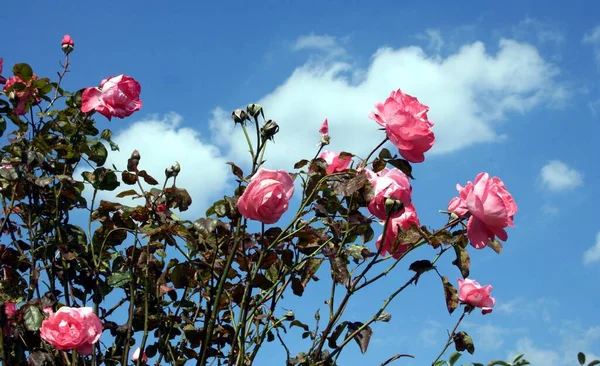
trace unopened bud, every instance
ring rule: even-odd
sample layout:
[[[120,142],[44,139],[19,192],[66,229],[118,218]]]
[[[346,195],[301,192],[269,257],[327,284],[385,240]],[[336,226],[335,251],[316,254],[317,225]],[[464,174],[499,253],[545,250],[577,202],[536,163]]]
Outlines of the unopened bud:
[[[292,312],[291,310],[287,312],[284,316],[286,320],[294,321],[293,320],[295,319],[295,315],[293,311]]]
[[[256,119],[260,115],[263,113],[263,109],[261,105],[259,104],[251,103],[253,104],[248,104],[247,109],[247,113],[252,117]]]
[[[376,321],[387,322],[389,322],[390,321],[392,317],[391,314],[388,313],[384,311],[376,318]]]
[[[270,140],[274,141],[274,135],[278,133],[279,129],[279,128],[278,124],[274,121],[270,120],[269,119],[261,129],[261,134],[263,141]]]
[[[249,120],[249,116],[248,116],[247,112],[241,109],[237,109],[233,112],[232,113],[232,119],[233,119],[235,123],[243,123],[247,120]]]
[[[134,150],[131,155],[127,162],[127,170],[131,172],[132,171],[137,171],[138,165],[141,158],[140,154],[138,150]]]
[[[388,216],[388,217],[403,210],[404,210],[404,205],[402,201],[400,200],[395,199],[391,198],[386,198],[384,204],[386,212]]]
[[[65,55],[67,55],[73,51],[74,47],[74,42],[72,39],[69,35],[64,35],[64,36],[61,43],[61,47]]]
[[[177,177],[180,171],[181,170],[180,165],[177,161],[176,164],[170,167],[165,169],[165,174],[167,178],[167,179],[173,177]]]

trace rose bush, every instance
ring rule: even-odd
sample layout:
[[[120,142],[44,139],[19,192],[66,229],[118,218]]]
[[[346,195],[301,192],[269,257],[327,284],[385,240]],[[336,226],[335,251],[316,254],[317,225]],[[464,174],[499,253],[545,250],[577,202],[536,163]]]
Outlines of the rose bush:
[[[136,149],[126,161],[105,164],[110,151],[118,149],[109,130],[98,131],[95,112],[109,119],[128,117],[142,107],[140,83],[126,74],[103,80],[100,86],[69,92],[61,86],[69,66],[69,56],[74,48],[74,40],[66,35],[60,44],[66,58],[57,80],[37,78],[28,64],[16,64],[0,99],[0,137],[13,124],[0,166],[1,226],[0,265],[0,327],[0,359],[7,365],[108,365],[152,363],[158,365],[209,364],[252,365],[267,343],[278,341],[284,349],[286,365],[334,365],[349,343],[356,343],[362,353],[367,352],[375,324],[393,321],[388,306],[423,275],[439,276],[439,307],[453,314],[462,304],[464,308],[439,355],[433,361],[434,366],[454,364],[463,351],[474,353],[474,340],[458,327],[475,306],[488,314],[494,305],[490,286],[483,287],[470,278],[469,241],[476,249],[488,246],[499,252],[497,238],[507,240],[505,228],[512,225],[518,207],[501,180],[482,172],[449,203],[447,223],[437,230],[421,224],[412,197],[412,163],[422,162],[435,141],[427,106],[398,89],[369,116],[385,129],[387,138],[364,159],[350,153],[322,150],[333,141],[326,118],[318,130],[320,138],[314,158],[301,160],[288,170],[268,170],[265,154],[280,128],[276,122],[266,118],[262,105],[254,103],[232,112],[233,124],[243,130],[249,153],[246,171],[229,161],[236,189],[210,206],[203,217],[184,221],[177,216],[191,207],[192,197],[176,180],[187,169],[177,163],[165,169],[164,177],[152,177],[144,168],[145,160]],[[356,317],[345,314],[349,304],[365,288],[387,276],[394,276],[394,286],[377,312]],[[331,281],[324,308],[317,304],[313,325],[289,309],[282,310],[281,299],[307,294],[318,279]],[[290,327],[301,329],[306,349],[294,355],[286,344]],[[461,276],[457,289],[437,266],[449,257]],[[113,191],[115,198],[134,198],[119,202],[97,198]],[[383,146],[388,140],[400,150],[398,157]],[[404,261],[409,253],[426,256],[409,264]],[[452,344],[456,350],[448,362],[441,359]],[[401,354],[382,359],[383,365],[410,354]],[[525,365],[522,355],[515,358],[512,365]],[[78,222],[82,209],[87,221]],[[384,231],[374,240],[380,227]]]

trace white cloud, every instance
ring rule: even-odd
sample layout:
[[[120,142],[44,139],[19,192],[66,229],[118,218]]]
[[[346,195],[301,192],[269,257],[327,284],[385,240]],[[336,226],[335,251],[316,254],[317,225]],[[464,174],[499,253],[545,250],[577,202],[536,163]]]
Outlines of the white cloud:
[[[600,261],[600,232],[598,232],[596,236],[596,241],[594,245],[586,250],[583,255],[583,262],[586,266],[592,263]]]
[[[556,160],[551,160],[540,170],[540,176],[543,186],[551,191],[556,192],[564,191],[572,189],[582,185],[583,183],[583,174],[563,162]]]
[[[317,35],[311,32],[311,34],[298,37],[295,43],[292,48],[295,51],[310,50],[314,50],[321,51],[325,53],[331,57],[340,57],[347,53],[344,48],[340,45],[337,38],[332,36],[326,35]]]
[[[436,53],[440,53],[441,50],[444,45],[444,41],[441,35],[440,30],[436,29],[427,29],[424,34],[419,34],[415,36],[417,39],[424,40],[428,40],[428,48],[432,50]]]
[[[528,319],[540,319],[547,323],[551,322],[552,319],[551,314],[551,309],[556,307],[558,304],[557,300],[542,297],[535,299],[517,298],[510,300],[503,300],[498,302],[494,311],[505,315],[526,317]]]
[[[527,17],[512,28],[513,33],[516,37],[528,39],[532,34],[538,42],[543,44],[550,43],[557,45],[563,44],[566,40],[565,36],[558,26],[547,22],[541,21],[535,18]]]
[[[585,33],[583,38],[582,41],[584,44],[588,44],[592,45],[597,63],[600,67],[600,25],[599,25],[594,28],[589,31],[590,32]]]
[[[534,46],[502,38],[497,54],[489,53],[482,42],[466,43],[459,50],[445,58],[431,57],[419,47],[381,48],[372,56],[369,67],[365,70],[346,62],[337,61],[317,62],[313,60],[295,69],[288,79],[257,102],[265,107],[266,116],[278,122],[281,128],[266,156],[268,167],[288,168],[298,160],[312,157],[316,151],[315,144],[319,141],[318,129],[324,118],[328,117],[332,144],[328,148],[337,151],[350,151],[363,157],[385,137],[377,124],[367,118],[375,102],[385,100],[391,91],[400,88],[430,107],[429,117],[435,124],[436,144],[427,156],[452,152],[480,143],[496,142],[502,134],[497,132],[495,123],[511,112],[524,113],[540,105],[558,106],[566,98],[565,90],[555,81],[560,70],[544,60]],[[217,107],[210,122],[215,137],[233,160],[246,159],[247,147],[240,128],[235,129],[227,112]],[[323,45],[329,43],[328,39],[311,37],[309,42],[305,40],[301,44]]]
[[[523,337],[517,341],[515,347],[516,349],[508,353],[510,355],[517,353],[525,353],[524,358],[531,362],[532,365],[550,365],[575,364],[578,352],[585,352],[588,362],[599,358],[595,354],[591,352],[592,346],[597,344],[600,339],[600,326],[591,326],[585,329],[568,322],[563,322],[559,334],[559,339],[554,338],[552,344],[547,347],[542,347],[535,345],[533,340],[527,337]]]
[[[174,112],[161,116],[152,116],[129,125],[124,129],[115,131],[113,139],[119,146],[120,151],[110,152],[105,166],[109,167],[113,164],[120,170],[124,170],[131,154],[136,148],[141,154],[139,170],[145,170],[159,182],[161,189],[165,176],[164,170],[179,161],[182,170],[177,178],[177,187],[187,189],[193,200],[192,207],[180,216],[187,217],[195,217],[206,209],[210,201],[217,194],[223,191],[225,182],[230,178],[230,168],[215,146],[203,141],[200,135],[196,130],[181,126],[182,117]],[[113,192],[100,192],[98,199],[115,200],[114,196],[119,192],[137,187],[122,185]],[[133,205],[131,198],[117,200],[128,205]],[[143,200],[139,199],[134,204],[142,204]],[[77,176],[83,171],[79,169]],[[91,195],[88,188],[86,194]],[[148,190],[152,187],[146,186]]]

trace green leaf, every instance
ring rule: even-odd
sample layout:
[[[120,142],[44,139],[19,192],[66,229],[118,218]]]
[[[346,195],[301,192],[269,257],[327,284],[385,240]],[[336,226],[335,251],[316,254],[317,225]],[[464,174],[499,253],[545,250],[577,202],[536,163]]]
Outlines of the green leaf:
[[[577,358],[580,365],[584,365],[586,360],[586,357],[584,353],[583,352],[579,352],[577,355]]]
[[[130,282],[132,278],[132,276],[130,272],[115,272],[109,277],[108,281],[108,285],[114,288],[115,287],[122,287]]]
[[[445,296],[447,308],[450,314],[452,314],[454,310],[458,307],[458,294],[456,289],[453,285],[449,283],[448,278],[442,275],[442,281],[444,289]],[[461,350],[456,349],[460,352]]]
[[[493,240],[488,242],[487,246],[494,250],[497,254],[499,254],[501,253],[503,249],[503,245],[498,241],[497,240]]]
[[[378,155],[380,159],[392,159],[392,156],[390,152],[387,148],[383,148]]]
[[[444,360],[440,360],[436,362],[434,362],[436,363],[432,365],[434,366],[441,366],[448,365],[448,362]]]
[[[466,350],[471,354],[473,354],[475,350],[475,349],[472,338],[465,332],[463,331],[459,331],[461,332],[456,333],[453,337],[456,349],[459,352]]]
[[[294,165],[294,169],[299,169],[305,166],[309,163],[309,160],[304,159],[299,161]]]
[[[600,365],[600,360],[595,360],[591,362],[587,365],[589,366],[593,366]]]
[[[14,65],[13,70],[14,75],[20,78],[25,82],[27,82],[31,79],[33,75],[33,71],[31,67],[28,64],[24,63],[19,63]]]
[[[129,190],[123,191],[116,195],[116,197],[121,198],[133,195],[137,195],[139,193],[135,190],[131,189]]]
[[[108,152],[104,144],[96,139],[93,139],[89,141],[92,142],[97,141],[90,145],[88,155],[90,160],[94,162],[99,166],[103,166],[106,161],[108,154]]]
[[[96,168],[93,174],[96,178],[96,183],[94,187],[100,190],[111,191],[115,190],[120,184],[116,175],[114,171],[106,169],[106,168]]]
[[[25,308],[23,316],[24,323],[25,327],[28,331],[32,331],[34,332],[39,330],[41,326],[44,317],[40,310],[36,306],[30,305]]]
[[[456,352],[452,354],[449,359],[449,365],[452,366],[456,363],[461,356],[462,354],[458,352]]]
[[[400,170],[410,178],[415,179],[412,175],[412,167],[408,161],[404,159],[392,159],[387,161],[389,164],[399,169]]]
[[[2,117],[0,115],[0,137],[2,137],[6,129],[7,125],[6,120]]]

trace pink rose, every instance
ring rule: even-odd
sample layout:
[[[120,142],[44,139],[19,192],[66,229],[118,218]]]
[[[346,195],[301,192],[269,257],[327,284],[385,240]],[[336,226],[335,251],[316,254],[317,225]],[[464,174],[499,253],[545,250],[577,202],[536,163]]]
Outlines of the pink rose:
[[[116,77],[110,77],[102,81],[100,88],[94,87],[85,89],[82,95],[82,105],[81,110],[85,113],[95,110],[103,115],[110,120],[113,117],[123,118],[129,116],[142,107],[142,102],[139,98],[141,87],[139,83],[131,77],[124,75],[120,75]]]
[[[131,357],[131,361],[136,362],[139,358],[141,350],[140,347],[137,347]],[[142,361],[143,363],[147,363],[148,359],[146,354],[144,351],[142,354]]]
[[[398,243],[396,246],[396,240],[401,230],[409,230],[413,225],[420,226],[420,223],[413,204],[408,204],[400,216],[390,219],[386,232],[385,239],[383,243],[383,248],[381,253],[385,255],[387,253],[392,254],[393,258],[398,259],[408,251],[409,247],[406,243]],[[376,246],[379,250],[383,235],[380,235],[376,242]]]
[[[244,192],[238,201],[238,207],[240,214],[246,218],[259,221],[266,224],[276,223],[288,208],[290,200],[294,192],[294,186],[291,176],[286,172],[282,170],[277,171],[261,168],[257,172],[251,179],[249,184]]]
[[[408,161],[416,163],[424,161],[424,153],[432,147],[435,141],[434,133],[431,130],[433,123],[428,120],[427,113],[429,108],[419,102],[416,98],[404,93],[400,89],[393,91],[384,103],[377,103],[375,106],[377,111],[370,113],[369,118],[374,120],[380,125],[385,128],[387,136],[393,144],[397,146],[401,155]]]
[[[327,118],[326,118],[323,123],[319,130],[319,133],[322,135],[328,135],[328,122]]]
[[[483,287],[476,281],[469,279],[458,279],[459,293],[459,300],[462,302],[472,306],[481,308],[484,315],[492,312],[492,308],[495,304],[495,300],[490,294],[493,286],[489,285]]]
[[[100,320],[90,307],[76,308],[62,307],[56,312],[43,321],[40,331],[41,338],[52,345],[58,350],[67,350],[76,349],[78,353],[89,356],[92,352],[93,346],[99,339],[103,330],[103,326]]]
[[[467,223],[467,234],[472,246],[478,249],[483,248],[497,236],[500,240],[506,241],[508,237],[504,229],[508,226],[514,226],[513,218],[518,209],[516,204],[512,196],[506,189],[503,182],[497,177],[490,178],[488,173],[481,173],[475,178],[475,185],[469,181],[464,188],[458,185],[459,197],[455,197],[449,202],[448,210],[453,212],[460,216],[464,215],[468,212],[472,214]]]
[[[27,110],[27,104],[31,102],[31,104],[39,103],[40,99],[37,95],[37,92],[35,88],[31,88],[31,82],[38,79],[37,75],[33,75],[31,79],[27,82],[23,81],[20,77],[16,76],[10,77],[5,83],[4,92],[8,92],[10,88],[17,84],[21,84],[25,85],[25,89],[18,91],[12,91],[17,100],[17,104],[14,109],[14,112],[19,115],[25,114]]]
[[[3,67],[3,58],[0,58],[0,74],[2,73]],[[6,83],[6,79],[0,75],[0,84],[4,84]]]
[[[15,314],[16,310],[16,304],[11,302],[7,302],[5,303],[4,304],[4,310],[7,318],[10,318]]]
[[[364,170],[374,190],[374,196],[369,203],[367,207],[370,213],[383,220],[387,217],[385,202],[386,198],[391,198],[399,200],[406,206],[410,205],[411,201],[412,188],[408,178],[403,172],[396,168],[389,169],[385,168],[377,173],[367,169]],[[401,215],[402,211],[399,211],[395,216]]]
[[[347,170],[347,169],[351,162],[352,158],[349,154],[343,157],[340,157],[340,153],[337,153],[329,151],[323,151],[320,157],[325,160],[328,165],[326,170],[326,174],[331,174]]]
[[[74,42],[70,36],[71,35],[64,35],[61,44],[61,46],[69,46],[73,47],[74,46]]]

